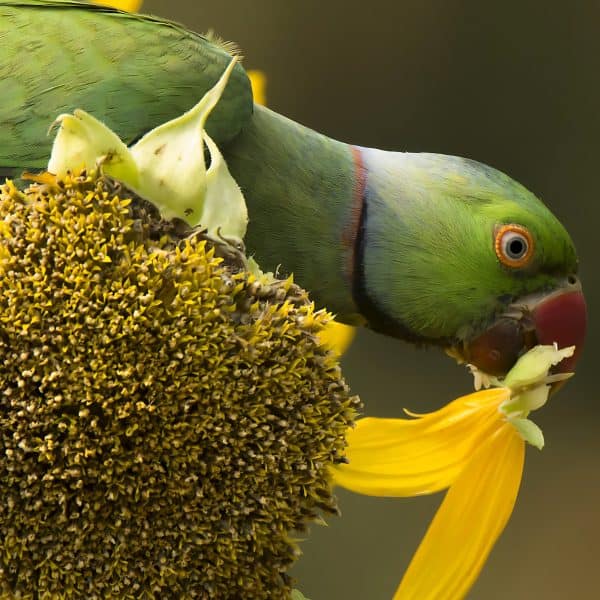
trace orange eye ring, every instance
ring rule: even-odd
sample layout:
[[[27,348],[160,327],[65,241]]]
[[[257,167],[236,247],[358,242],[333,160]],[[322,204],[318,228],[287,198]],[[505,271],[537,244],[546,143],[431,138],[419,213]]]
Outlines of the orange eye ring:
[[[496,255],[501,263],[505,266],[513,268],[521,268],[527,266],[530,262],[534,254],[535,245],[533,236],[525,227],[515,224],[507,224],[496,227],[494,246]]]

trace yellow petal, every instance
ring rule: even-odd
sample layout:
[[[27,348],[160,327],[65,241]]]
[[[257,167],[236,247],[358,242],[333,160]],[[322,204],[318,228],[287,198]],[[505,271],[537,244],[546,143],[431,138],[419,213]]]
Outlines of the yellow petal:
[[[48,171],[43,171],[45,172],[35,173],[25,172],[21,174],[21,179],[28,181],[32,181],[41,185],[56,187],[58,178],[53,174]]]
[[[331,350],[336,354],[340,356],[346,351],[355,336],[355,328],[351,326],[340,323],[332,319],[319,334],[319,338],[322,344]]]
[[[261,70],[248,70],[247,74],[250,80],[251,84],[254,102],[262,105],[266,105],[266,75]]]
[[[504,423],[487,441],[480,446],[447,494],[412,561],[395,595],[393,600],[459,600],[467,594],[480,572],[491,550],[511,515],[518,492],[522,475],[525,443],[510,423]]]
[[[116,8],[124,11],[133,12],[137,12],[142,4],[142,0],[94,0],[93,3],[96,4]]]
[[[334,483],[353,491],[375,496],[411,496],[430,493],[449,487],[461,473],[467,460],[498,427],[504,417],[498,410],[498,405],[509,397],[510,391],[505,388],[495,388],[477,392],[457,399],[438,411],[411,419],[391,419],[365,418],[358,421],[355,428],[349,431],[347,438],[348,445],[346,454],[349,464],[337,465],[332,471]]]

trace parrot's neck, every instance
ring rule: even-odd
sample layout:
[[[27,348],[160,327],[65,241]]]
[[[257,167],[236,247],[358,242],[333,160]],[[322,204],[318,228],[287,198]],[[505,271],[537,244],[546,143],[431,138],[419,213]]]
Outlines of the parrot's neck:
[[[311,292],[315,301],[336,313],[347,322],[365,322],[358,315],[359,309],[354,298],[355,278],[359,270],[360,229],[365,189],[365,173],[361,151],[357,148],[331,139],[260,106],[255,106],[255,112],[250,122],[224,152],[230,170],[247,199],[250,221],[246,240],[249,253],[253,254],[263,270],[276,270],[279,266],[284,273],[293,273],[296,281]]]
[[[255,106],[255,112],[249,123],[224,153],[232,174],[240,186],[248,204],[250,222],[246,238],[248,250],[264,270],[275,270],[280,267],[284,274],[293,273],[296,281],[310,292],[317,304],[332,310],[342,322],[367,325],[372,329],[412,342],[436,343],[435,337],[425,337],[416,331],[410,318],[404,311],[412,298],[406,284],[416,267],[410,264],[410,247],[420,242],[409,241],[409,247],[400,253],[399,248],[407,236],[405,221],[416,218],[415,230],[422,221],[419,210],[411,210],[410,192],[423,176],[423,169],[415,167],[419,155],[358,147],[333,140],[262,107]]]

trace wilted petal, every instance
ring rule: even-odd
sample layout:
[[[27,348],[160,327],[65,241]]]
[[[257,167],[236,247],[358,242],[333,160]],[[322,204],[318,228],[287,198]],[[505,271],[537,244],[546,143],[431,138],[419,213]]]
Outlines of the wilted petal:
[[[365,418],[358,421],[355,429],[349,431],[347,438],[348,444],[346,455],[349,463],[337,466],[333,471],[333,479],[336,484],[353,491],[375,496],[411,496],[435,492],[446,488],[453,483],[465,466],[465,462],[498,427],[500,417],[498,405],[509,397],[509,389],[495,388],[474,393],[457,399],[438,411],[411,419],[393,419]]]
[[[207,185],[204,155],[204,129],[206,121],[219,100],[237,60],[234,56],[219,80],[194,107],[182,115],[157,127],[145,135],[130,149],[140,173],[140,187],[135,190],[143,197],[149,200],[159,208],[163,217],[167,219],[178,217],[195,226],[199,224],[203,212]],[[201,223],[205,227],[211,228],[212,223]]]
[[[55,124],[59,124],[59,129],[54,141],[48,167],[49,172],[59,177],[64,177],[68,171],[78,171],[82,169],[95,170],[100,162],[104,172],[134,187],[138,185],[138,169],[129,150],[116,134],[100,121],[83,110],[77,109],[71,114],[62,114],[56,120]]]
[[[522,475],[525,443],[511,424],[505,423],[488,439],[482,443],[450,489],[433,520],[396,593],[395,600],[458,600],[467,594],[480,572],[491,550],[511,515],[518,492]]]
[[[237,183],[231,175],[225,161],[216,144],[208,134],[204,132],[203,139],[209,151],[211,162],[206,174],[206,191],[202,211],[198,222],[207,227],[209,234],[216,235],[219,231],[224,235],[236,237],[241,240],[245,236],[248,220],[248,214],[245,199]]]

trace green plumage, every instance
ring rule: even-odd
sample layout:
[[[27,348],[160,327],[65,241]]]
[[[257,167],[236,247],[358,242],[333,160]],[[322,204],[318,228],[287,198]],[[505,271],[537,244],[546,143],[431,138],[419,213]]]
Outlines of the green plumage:
[[[231,57],[223,50],[208,42],[205,38],[166,21],[125,13],[108,8],[66,1],[0,2],[0,45],[2,52],[0,63],[0,136],[3,141],[0,150],[0,165],[4,167],[41,168],[46,165],[53,137],[47,135],[50,124],[60,114],[84,107],[101,119],[126,142],[130,143],[150,129],[185,112],[217,81]],[[220,144],[235,136],[251,116],[252,98],[249,81],[241,66],[237,66],[219,104],[211,115],[208,132]]]
[[[574,247],[565,229],[534,195],[502,173],[473,161],[440,155],[385,152],[339,143],[252,103],[249,81],[239,65],[209,123],[208,130],[220,147],[248,202],[250,221],[246,244],[264,268],[294,272],[297,281],[312,292],[314,298],[347,322],[366,323],[374,329],[412,341],[448,345],[475,337],[524,294],[558,288],[578,269]],[[173,23],[109,9],[56,1],[0,2],[0,137],[0,167],[14,171],[45,167],[52,141],[46,134],[49,124],[60,114],[81,107],[103,121],[128,143],[192,107],[216,81],[231,58],[225,49]],[[535,255],[525,268],[508,268],[500,262],[494,248],[494,232],[499,225],[516,222],[531,231],[535,244]]]
[[[577,257],[568,233],[552,213],[527,189],[501,172],[473,160],[434,154],[386,153],[376,150],[367,150],[367,162],[371,165],[369,226],[366,233],[365,268],[367,286],[378,299],[381,311],[395,321],[407,323],[424,338],[467,339],[483,328],[510,302],[521,296],[543,289],[551,289],[563,278],[577,271]],[[533,260],[524,269],[511,269],[500,263],[494,249],[494,229],[502,223],[519,223],[534,235],[535,251]]]

